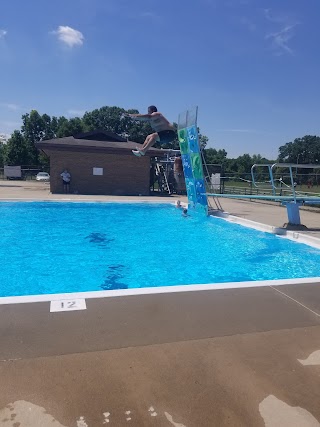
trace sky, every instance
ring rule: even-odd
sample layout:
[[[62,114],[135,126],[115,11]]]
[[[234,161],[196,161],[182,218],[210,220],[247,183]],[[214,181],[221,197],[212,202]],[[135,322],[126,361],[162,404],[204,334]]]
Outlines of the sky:
[[[155,105],[170,121],[177,122],[179,113],[195,106],[199,107],[198,122],[201,132],[209,137],[208,148],[225,149],[229,158],[247,154],[260,154],[270,159],[276,159],[279,147],[307,134],[319,135],[320,97],[320,58],[318,45],[320,38],[320,0],[113,0],[28,0],[0,0],[0,133],[9,133],[21,127],[21,116],[35,108],[40,114],[74,117],[104,106],[118,106],[126,109],[135,108],[144,113],[149,105]]]

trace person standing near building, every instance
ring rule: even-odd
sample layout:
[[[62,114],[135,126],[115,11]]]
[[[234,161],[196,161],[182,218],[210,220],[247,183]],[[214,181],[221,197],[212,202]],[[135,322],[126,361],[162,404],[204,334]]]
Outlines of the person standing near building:
[[[60,176],[62,177],[63,183],[64,192],[67,194],[68,194],[70,190],[70,186],[71,176],[69,172],[65,169],[61,174]]]

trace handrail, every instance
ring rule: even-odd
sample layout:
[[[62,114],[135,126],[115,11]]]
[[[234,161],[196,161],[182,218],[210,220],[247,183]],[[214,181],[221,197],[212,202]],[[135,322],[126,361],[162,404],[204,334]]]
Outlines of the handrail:
[[[298,169],[299,168],[306,169],[304,168],[311,169],[316,169],[320,168],[320,164],[306,164],[284,163],[279,163],[278,162],[271,164],[254,164],[251,168],[252,183],[255,187],[259,188],[255,180],[254,173],[254,169],[259,166],[260,167],[268,167],[270,179],[270,181],[272,188],[273,194],[276,195],[276,189],[280,187],[276,187],[274,178],[273,174],[274,168],[278,167],[283,168],[289,168],[290,177],[291,183],[292,196],[295,203],[297,202],[297,198],[295,188],[293,175],[292,168]]]
[[[273,174],[273,168],[278,167],[285,168],[289,168],[291,184],[291,187],[294,200],[295,204],[297,201],[297,200],[294,182],[292,169],[293,167],[297,169],[299,168],[303,168],[314,169],[320,168],[320,165],[316,165],[308,164],[310,165],[298,164],[278,163],[274,163],[271,168]]]
[[[266,195],[259,195],[231,194],[209,193],[204,193],[208,196],[224,198],[245,199],[250,199],[278,201],[286,201],[288,202],[293,201],[293,196],[288,196]],[[309,203],[311,202],[315,204],[320,204],[320,197],[313,197],[297,196],[295,202],[305,202]]]
[[[284,168],[290,166],[290,167],[306,169],[318,169],[320,168],[320,164],[304,164],[286,163],[274,163],[273,165],[272,163],[272,168],[275,166],[279,167],[283,167]]]
[[[272,166],[274,165],[268,164],[253,164],[251,168],[252,183],[255,187],[259,188],[258,184],[256,183],[254,175],[254,171],[255,167],[259,166],[260,167],[268,167],[269,174],[270,178],[270,182],[272,187],[272,191],[275,196],[276,194],[276,188],[273,177]]]

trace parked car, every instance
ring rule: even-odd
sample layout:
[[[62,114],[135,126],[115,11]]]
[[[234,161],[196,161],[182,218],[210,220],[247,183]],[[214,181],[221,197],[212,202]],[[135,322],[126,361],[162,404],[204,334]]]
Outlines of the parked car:
[[[50,175],[46,172],[39,172],[36,176],[36,180],[39,181],[49,181],[50,179]]]

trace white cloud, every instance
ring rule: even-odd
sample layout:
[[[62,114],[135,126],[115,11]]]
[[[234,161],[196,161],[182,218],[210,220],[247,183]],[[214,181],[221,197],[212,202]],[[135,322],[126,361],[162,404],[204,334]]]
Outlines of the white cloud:
[[[72,28],[68,26],[59,26],[57,30],[53,31],[53,34],[57,35],[58,39],[71,48],[78,45],[80,46],[83,44],[84,38],[83,34],[79,31]]]
[[[278,24],[273,26],[278,28],[276,31],[270,32],[266,34],[265,39],[271,41],[272,47],[276,55],[281,55],[285,53],[292,55],[294,53],[293,49],[289,45],[289,41],[293,38],[294,34],[294,27],[300,23],[294,20],[288,15],[282,14],[275,14],[271,12],[271,9],[264,9],[264,15],[267,21],[273,24]]]
[[[0,107],[5,108],[12,111],[17,111],[21,109],[21,107],[19,105],[11,103],[4,103],[0,102]]]
[[[0,29],[0,39],[3,38],[4,38],[4,37],[7,33],[7,31],[3,29]]]
[[[68,115],[73,116],[82,116],[84,115],[86,111],[84,110],[71,109],[67,111]]]
[[[265,39],[270,39],[272,43],[272,46],[275,50],[278,55],[280,55],[285,52],[291,54],[293,54],[293,50],[290,48],[288,44],[290,40],[294,35],[293,29],[296,25],[287,25],[281,30],[280,31],[268,34],[265,37]]]

